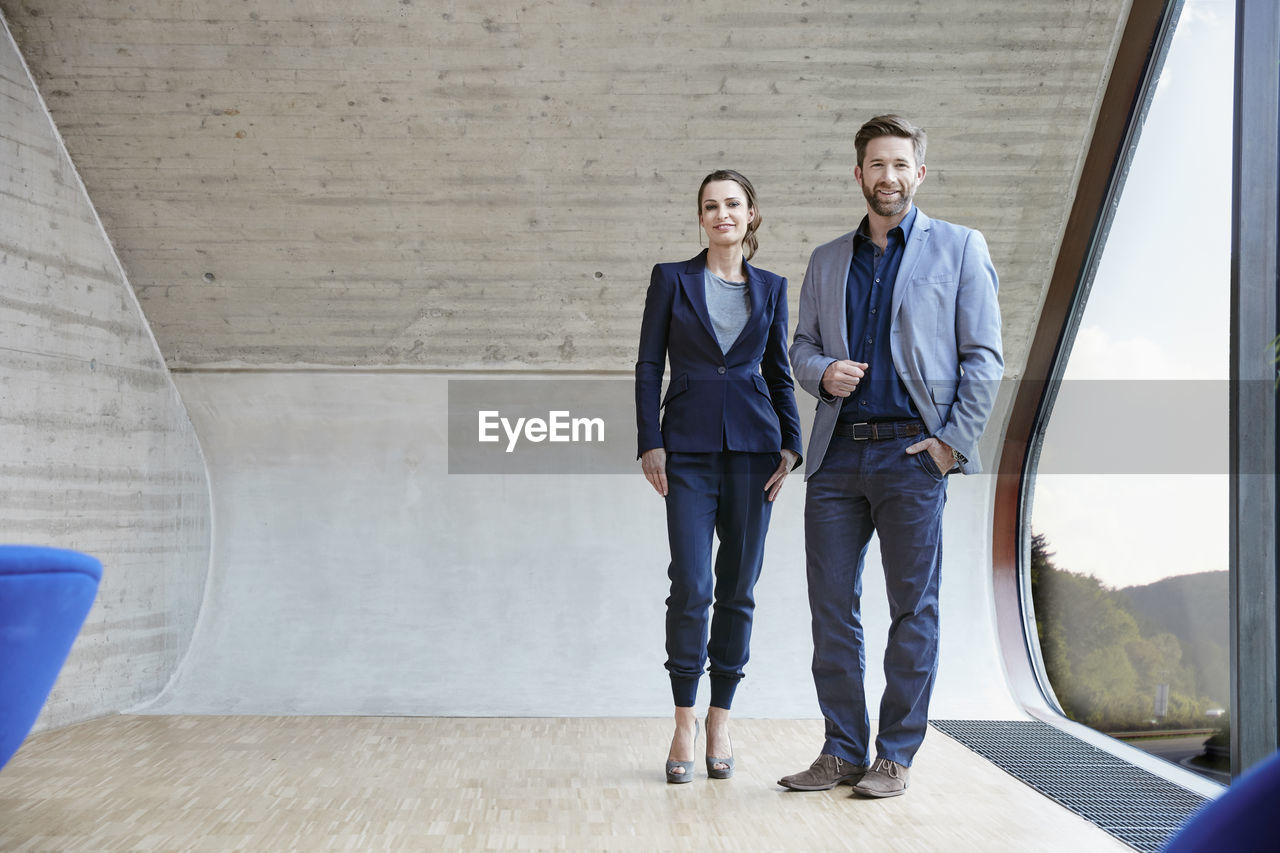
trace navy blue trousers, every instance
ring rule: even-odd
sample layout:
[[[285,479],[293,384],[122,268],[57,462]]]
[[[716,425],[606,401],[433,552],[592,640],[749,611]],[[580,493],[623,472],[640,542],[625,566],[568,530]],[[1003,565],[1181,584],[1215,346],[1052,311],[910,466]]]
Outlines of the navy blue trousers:
[[[671,583],[666,612],[666,665],[676,707],[691,707],[695,704],[698,682],[705,668],[710,672],[712,706],[729,709],[748,658],[754,603],[753,591],[761,569],[771,506],[763,487],[781,460],[780,454],[725,451],[709,453],[667,453],[668,494],[666,504],[671,560],[668,572]],[[720,539],[712,564],[713,537]]]
[[[822,751],[856,764],[868,764],[869,721],[864,686],[865,660],[860,604],[864,558],[872,532],[878,533],[888,598],[890,621],[884,664],[886,688],[881,700],[875,755],[909,767],[926,733],[929,702],[937,669],[939,626],[938,596],[942,555],[941,521],[946,497],[946,480],[927,453],[908,455],[904,448],[923,439],[918,437],[863,442],[834,435],[820,467],[808,480],[805,513],[806,561],[814,645],[812,671],[820,706],[826,721],[826,741]]]

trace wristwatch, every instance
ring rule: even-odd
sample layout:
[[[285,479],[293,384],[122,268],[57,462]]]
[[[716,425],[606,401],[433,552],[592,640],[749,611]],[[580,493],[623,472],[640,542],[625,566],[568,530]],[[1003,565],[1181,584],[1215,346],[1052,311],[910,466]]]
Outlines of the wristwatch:
[[[958,449],[952,448],[952,452],[953,458],[957,466],[961,466],[967,462],[967,459]]]

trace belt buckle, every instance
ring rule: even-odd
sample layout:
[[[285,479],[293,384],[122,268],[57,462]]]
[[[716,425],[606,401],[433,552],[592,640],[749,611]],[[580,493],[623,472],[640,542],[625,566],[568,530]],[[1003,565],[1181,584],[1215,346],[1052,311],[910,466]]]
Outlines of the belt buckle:
[[[851,436],[855,441],[864,441],[874,439],[876,431],[874,424],[867,422],[853,423],[853,430]],[[871,434],[860,438],[857,433],[859,427],[868,427]]]

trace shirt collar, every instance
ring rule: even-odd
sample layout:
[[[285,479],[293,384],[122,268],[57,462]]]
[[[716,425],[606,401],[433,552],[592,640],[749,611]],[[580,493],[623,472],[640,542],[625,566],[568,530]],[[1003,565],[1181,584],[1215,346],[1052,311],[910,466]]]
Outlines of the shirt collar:
[[[889,233],[891,235],[900,231],[901,245],[905,245],[910,236],[916,217],[917,209],[913,203],[908,212],[898,225],[891,229]],[[868,228],[869,219],[865,214],[854,235],[855,246],[869,239]]]

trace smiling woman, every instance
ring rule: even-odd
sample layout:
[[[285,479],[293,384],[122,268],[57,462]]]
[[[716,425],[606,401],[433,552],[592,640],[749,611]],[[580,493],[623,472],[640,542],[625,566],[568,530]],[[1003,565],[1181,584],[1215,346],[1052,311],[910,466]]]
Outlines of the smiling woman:
[[[665,501],[671,556],[666,624],[667,667],[675,706],[675,730],[665,768],[668,783],[691,782],[697,727],[694,705],[701,673],[710,665],[711,696],[707,719],[706,766],[709,777],[724,779],[733,774],[734,762],[728,731],[729,710],[748,657],[756,582],[759,577],[772,504],[789,472],[800,461],[800,426],[787,352],[787,280],[748,263],[758,245],[756,234],[762,220],[751,181],[736,171],[718,170],[704,177],[698,193],[698,218],[709,248],[688,261],[655,265],[646,299],[636,370],[638,450],[644,476]],[[660,401],[662,378],[669,360],[672,378],[664,400]],[[710,560],[715,536],[721,538],[714,571]]]
[[[722,170],[706,176],[700,189],[699,222],[718,254],[726,251],[732,254],[736,247],[741,250],[744,260],[751,260],[758,247],[756,232],[764,220],[756,205],[754,189],[746,178],[735,172]]]

